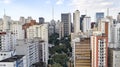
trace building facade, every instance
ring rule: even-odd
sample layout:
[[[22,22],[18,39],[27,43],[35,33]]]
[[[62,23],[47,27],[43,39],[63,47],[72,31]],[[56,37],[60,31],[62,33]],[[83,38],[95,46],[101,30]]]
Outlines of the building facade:
[[[108,59],[109,63],[108,61],[108,67],[119,67],[120,65],[119,61],[120,63],[120,48],[109,48],[109,54]]]
[[[74,55],[74,67],[91,67],[91,55],[90,42],[90,38],[82,38],[81,37],[80,42],[75,42],[73,51]]]
[[[96,15],[96,22],[99,23],[99,22],[103,17],[104,19],[104,12],[97,12]]]
[[[84,17],[83,22],[83,33],[87,33],[88,32],[91,30],[91,17]]]
[[[61,22],[62,22],[64,26],[63,25],[64,29],[64,36],[66,36],[70,35],[71,31],[71,14],[69,13],[62,13],[61,16]]]
[[[108,37],[105,35],[93,35],[95,36],[91,36],[91,42],[92,56],[92,67],[108,67]]]
[[[26,60],[25,64],[26,62],[26,67],[30,67],[31,65],[39,62],[44,62],[47,66],[48,60],[47,62],[48,58],[47,56],[48,52],[45,50],[47,49],[46,46],[48,44],[44,43],[46,42],[44,41],[39,38],[35,38],[33,39],[19,40],[18,39],[18,44],[16,46],[16,54],[19,55],[25,55],[26,56]]]
[[[74,29],[74,33],[76,33],[80,32],[80,12],[81,11],[77,10],[73,13],[73,19]]]

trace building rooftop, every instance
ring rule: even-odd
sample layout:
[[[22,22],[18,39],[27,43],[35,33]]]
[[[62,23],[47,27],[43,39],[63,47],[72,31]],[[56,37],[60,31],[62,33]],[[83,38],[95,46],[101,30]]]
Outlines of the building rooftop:
[[[116,51],[120,51],[120,48],[109,48]]]
[[[24,55],[16,55],[14,56],[0,61],[1,62],[13,62],[18,60],[22,58]]]

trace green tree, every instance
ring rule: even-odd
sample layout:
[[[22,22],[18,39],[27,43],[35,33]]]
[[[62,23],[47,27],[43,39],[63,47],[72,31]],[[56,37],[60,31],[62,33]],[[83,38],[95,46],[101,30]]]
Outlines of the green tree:
[[[64,67],[62,66],[58,63],[53,64],[51,67]]]
[[[55,54],[53,57],[54,62],[59,63],[63,66],[65,66],[65,64],[68,60],[68,56],[65,54]]]

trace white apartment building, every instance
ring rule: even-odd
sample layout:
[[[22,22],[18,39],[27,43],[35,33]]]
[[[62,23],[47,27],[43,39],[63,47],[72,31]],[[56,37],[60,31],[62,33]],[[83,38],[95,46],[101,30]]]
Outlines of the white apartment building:
[[[16,40],[14,36],[14,34],[12,34],[12,33],[8,31],[9,32],[0,32],[0,60],[3,60],[4,59],[15,55],[15,50]]]
[[[24,37],[24,30],[22,30],[22,27],[23,23],[22,22],[20,23],[19,21],[15,21],[11,20],[11,17],[4,15],[2,19],[0,19],[0,31],[6,32],[8,30],[12,32],[14,35],[15,33],[16,39],[23,39]]]
[[[45,57],[46,55],[46,61],[45,59],[47,65],[48,63],[47,64],[48,58],[48,24],[42,24],[40,25],[35,25],[31,26],[28,28],[27,29],[27,38],[29,39],[33,39],[35,37],[39,37],[43,40],[44,40],[46,45],[45,46],[46,50],[45,48],[46,53]]]
[[[29,39],[33,39],[35,37],[39,37],[43,40],[47,42],[48,42],[48,24],[43,24],[39,25],[35,25],[31,26],[28,28],[27,29],[27,38]]]
[[[83,20],[83,33],[87,33],[88,32],[91,30],[91,17],[87,17],[87,15]]]
[[[25,61],[24,56],[25,55],[16,55],[14,56],[0,61],[0,67],[25,67],[24,64],[24,59]]]
[[[110,48],[120,48],[120,23],[114,24],[114,27],[112,29],[112,46],[111,44]]]
[[[14,34],[15,34],[16,39],[24,39],[24,30],[22,28],[22,23],[21,23],[18,21],[13,21],[11,24],[11,29],[10,29],[13,33]]]
[[[39,38],[35,38],[33,39],[28,39],[24,40],[26,39],[22,40],[18,40],[18,43],[16,47],[16,54],[19,55],[25,55],[26,57],[26,67],[29,67],[33,64],[41,61],[42,62],[48,63],[48,61],[46,61],[48,57],[47,58],[48,52],[45,50],[47,49],[46,46],[47,45],[44,41]]]
[[[80,31],[80,12],[81,11],[77,10],[73,13],[73,19],[74,29],[74,33],[79,33]]]

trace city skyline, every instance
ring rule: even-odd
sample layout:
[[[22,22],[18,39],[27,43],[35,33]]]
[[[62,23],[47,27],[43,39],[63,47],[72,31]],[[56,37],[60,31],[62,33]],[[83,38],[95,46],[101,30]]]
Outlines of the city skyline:
[[[33,0],[35,1],[29,0],[30,1],[26,0],[24,1],[18,0],[0,0],[0,5],[1,3],[0,10],[1,10],[0,12],[0,16],[1,18],[4,14],[4,8],[5,10],[5,14],[7,14],[7,15],[12,17],[12,19],[18,20],[20,16],[28,17],[29,16],[34,17],[32,18],[38,21],[39,16],[40,17],[44,17],[46,22],[48,22],[52,20],[53,19],[52,16],[52,10],[54,6],[54,19],[56,20],[60,20],[61,14],[62,13],[71,13],[72,16],[74,14],[72,14],[76,9],[80,10],[80,15],[87,14],[87,15],[92,17],[92,21],[96,20],[95,19],[95,13],[98,12],[104,12],[106,17],[107,12],[107,8],[109,8],[109,15],[112,16],[114,17],[112,18],[116,18],[116,17],[120,10],[119,5],[120,7],[119,3],[120,4],[119,0],[113,0],[115,1],[109,0],[93,0],[89,1],[85,0],[66,0],[68,1],[64,0]]]

